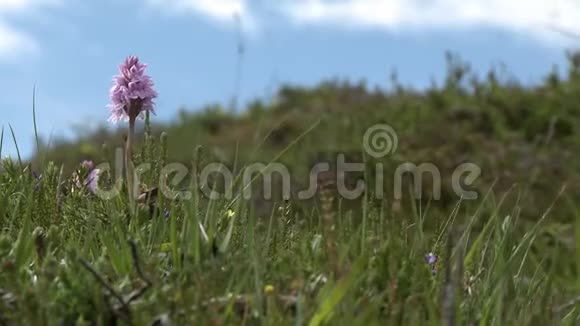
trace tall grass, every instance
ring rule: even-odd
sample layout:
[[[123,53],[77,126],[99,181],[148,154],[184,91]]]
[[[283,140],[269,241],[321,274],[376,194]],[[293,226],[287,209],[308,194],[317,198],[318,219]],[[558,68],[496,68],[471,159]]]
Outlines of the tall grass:
[[[441,324],[520,325],[578,324],[578,254],[551,237],[550,206],[533,226],[520,221],[521,206],[503,207],[508,193],[497,201],[491,188],[475,210],[463,209],[461,201],[445,216],[432,215],[418,203],[415,215],[403,216],[394,213],[387,205],[365,200],[361,204],[362,216],[341,209],[341,200],[331,190],[321,193],[322,207],[305,216],[292,201],[279,203],[268,219],[257,218],[250,203],[242,200],[209,200],[200,195],[195,182],[190,183],[193,199],[179,201],[157,198],[151,211],[146,204],[134,213],[124,195],[105,201],[83,189],[78,190],[58,165],[49,162],[41,169],[42,180],[35,178],[28,167],[4,159],[0,178],[0,325],[108,325],[114,323],[131,325],[246,324],[297,325]],[[164,146],[152,141],[147,155],[157,167],[163,159]],[[432,252],[439,258],[433,266],[425,262],[425,254]],[[152,185],[160,172],[158,168],[143,181]],[[554,203],[559,203],[559,194],[554,194]],[[424,225],[440,225],[433,229]]]
[[[63,166],[51,161],[48,149],[34,167],[23,162],[13,128],[9,128],[17,153],[17,160],[3,159],[0,168],[0,325],[199,325],[246,324],[281,325],[377,325],[391,324],[420,325],[577,325],[580,321],[580,216],[577,203],[564,188],[541,201],[551,202],[533,218],[522,213],[533,200],[525,199],[532,191],[515,186],[497,195],[494,183],[475,205],[459,200],[447,207],[432,210],[432,202],[405,198],[413,205],[411,210],[400,210],[388,197],[377,201],[366,192],[363,200],[348,204],[332,189],[335,185],[325,183],[309,206],[294,200],[277,202],[265,218],[251,201],[244,200],[241,174],[235,178],[233,199],[210,199],[203,196],[196,178],[207,158],[203,147],[192,148],[193,157],[186,153],[194,172],[184,190],[193,195],[185,201],[154,194],[165,165],[170,161],[169,148],[176,141],[181,149],[185,139],[171,139],[171,132],[154,138],[147,113],[143,144],[135,152],[135,163],[151,163],[152,170],[142,175],[142,198],[137,206],[128,201],[126,183],[120,196],[105,200],[78,186]],[[290,124],[289,133],[296,136],[278,153],[265,156],[270,164],[291,155],[291,161],[301,162],[309,150],[315,152],[317,148],[303,145],[302,139],[325,139],[320,148],[348,138],[350,149],[359,141],[353,130],[364,129],[370,120],[387,120],[366,116],[387,96],[369,93],[366,111],[355,124],[350,120],[351,112],[316,114],[313,124],[287,113],[279,124]],[[265,130],[251,130],[253,147],[240,149],[245,144],[236,141],[233,171],[239,172],[247,161],[260,157],[259,151],[278,149],[267,141],[280,127],[264,125]],[[498,91],[491,75],[489,83],[481,85],[491,99],[501,95],[510,104],[513,98]],[[573,224],[562,224],[551,215],[555,207],[575,215]],[[431,95],[434,102],[444,101],[457,89],[449,87]],[[33,121],[38,152],[42,150],[36,123],[35,89],[33,93]],[[308,93],[291,97],[285,105],[294,106],[293,100],[308,101]],[[421,134],[427,139],[441,133],[441,128],[432,128]],[[100,185],[109,186],[117,181],[105,173]],[[100,154],[102,162],[111,157],[106,145]],[[354,134],[334,130],[343,122]],[[0,158],[4,141],[4,127],[0,133]],[[410,98],[390,96],[404,105]],[[431,124],[439,116],[432,112],[426,121]],[[373,174],[365,173],[367,184],[373,184]],[[437,258],[435,262],[425,260],[429,253]],[[525,96],[536,99],[536,91]],[[450,123],[441,117],[439,125]],[[404,115],[387,117],[416,118]]]

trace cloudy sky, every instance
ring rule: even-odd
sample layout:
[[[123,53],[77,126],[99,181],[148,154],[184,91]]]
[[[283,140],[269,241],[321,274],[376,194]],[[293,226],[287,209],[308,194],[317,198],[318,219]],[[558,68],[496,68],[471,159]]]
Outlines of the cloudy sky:
[[[77,130],[86,131],[106,122],[109,89],[118,64],[128,55],[138,55],[147,63],[159,91],[157,120],[171,120],[179,107],[185,106],[193,110],[209,103],[227,104],[236,93],[243,102],[255,98],[269,98],[282,83],[313,85],[322,80],[336,77],[356,81],[364,79],[370,84],[388,88],[391,71],[397,70],[399,77],[405,84],[420,88],[429,84],[431,79],[441,80],[445,70],[444,51],[450,50],[459,54],[482,73],[494,65],[505,63],[511,74],[526,83],[538,82],[556,65],[565,68],[565,51],[580,44],[580,11],[580,1],[574,0],[0,0],[0,127],[13,126],[24,156],[33,151],[32,88],[37,87],[37,115],[40,132],[45,137],[72,137]],[[3,155],[16,153],[11,138],[5,135]],[[242,56],[237,53],[241,42],[245,51]]]

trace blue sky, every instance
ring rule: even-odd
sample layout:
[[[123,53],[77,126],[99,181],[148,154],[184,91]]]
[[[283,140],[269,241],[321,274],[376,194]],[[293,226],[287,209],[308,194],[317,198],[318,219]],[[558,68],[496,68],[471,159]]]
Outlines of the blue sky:
[[[105,123],[108,116],[108,91],[119,64],[129,55],[137,55],[148,64],[159,94],[156,120],[172,120],[181,106],[193,110],[210,103],[228,104],[234,93],[238,58],[238,43],[242,40],[245,50],[242,60],[239,96],[243,102],[256,98],[268,98],[283,83],[311,85],[334,77],[356,81],[364,79],[370,85],[388,87],[391,71],[397,70],[400,81],[418,88],[428,85],[431,79],[441,80],[445,72],[444,51],[450,50],[459,54],[482,73],[494,65],[505,63],[512,75],[527,83],[539,82],[556,64],[565,68],[565,50],[574,48],[580,41],[555,30],[559,29],[580,34],[580,2],[572,0],[215,0],[0,0],[0,126],[13,126],[24,157],[34,150],[32,115],[32,88],[37,86],[37,116],[40,133],[45,137],[73,137],[76,129],[85,132]],[[11,138],[5,133],[3,156],[16,154]]]

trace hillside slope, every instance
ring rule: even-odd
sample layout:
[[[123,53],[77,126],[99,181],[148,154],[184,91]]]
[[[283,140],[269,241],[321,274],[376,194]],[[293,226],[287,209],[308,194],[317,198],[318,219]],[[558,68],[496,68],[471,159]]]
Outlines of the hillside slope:
[[[566,197],[579,199],[580,167],[580,136],[580,55],[571,54],[565,77],[560,77],[556,72],[546,77],[542,85],[524,86],[510,78],[505,71],[493,70],[484,77],[475,76],[466,63],[451,55],[447,57],[448,75],[443,85],[435,85],[422,92],[401,86],[394,77],[392,90],[369,89],[364,83],[355,84],[338,81],[325,82],[311,89],[292,86],[282,87],[275,98],[268,102],[257,100],[240,113],[231,113],[219,106],[211,106],[195,112],[182,110],[174,121],[166,124],[152,124],[151,136],[157,140],[162,131],[167,132],[167,161],[190,164],[196,147],[201,145],[205,162],[222,162],[231,167],[257,162],[267,163],[284,151],[277,161],[286,164],[292,173],[293,184],[302,189],[308,184],[308,173],[315,163],[326,160],[333,161],[338,153],[344,153],[350,161],[365,161],[369,167],[378,161],[361,151],[365,130],[377,124],[388,124],[396,131],[398,139],[397,152],[378,160],[384,164],[387,176],[392,176],[397,166],[408,161],[417,164],[427,162],[435,164],[442,173],[442,195],[432,206],[448,208],[459,200],[451,188],[451,176],[459,164],[469,161],[480,166],[483,174],[474,186],[483,196],[493,184],[493,193],[500,194],[512,189],[512,200],[526,200],[524,215],[539,216],[550,205],[563,185],[567,184]],[[122,145],[123,131],[110,131],[104,128],[75,142],[58,142],[49,149],[41,148],[42,158],[64,164],[67,172],[84,159],[99,161],[112,158],[112,148]],[[393,197],[393,182],[387,178],[385,185],[386,198],[390,202]],[[571,218],[564,204],[554,214],[565,220]],[[430,181],[424,178],[424,202],[430,198]],[[367,179],[371,179],[374,169],[367,169]],[[103,152],[103,143],[108,150]]]

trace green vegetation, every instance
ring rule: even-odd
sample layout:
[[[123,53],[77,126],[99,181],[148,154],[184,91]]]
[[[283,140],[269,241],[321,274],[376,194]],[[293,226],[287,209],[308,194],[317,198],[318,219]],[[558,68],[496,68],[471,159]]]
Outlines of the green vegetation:
[[[100,198],[76,182],[70,174],[87,175],[80,165],[84,159],[113,162],[114,149],[122,144],[122,132],[104,129],[73,142],[60,142],[48,148],[39,138],[38,155],[30,163],[6,159],[1,164],[0,178],[0,325],[138,325],[243,324],[321,325],[414,324],[576,325],[580,319],[580,228],[579,194],[580,151],[580,56],[572,55],[565,79],[552,73],[541,86],[523,86],[494,70],[482,79],[470,73],[469,66],[455,57],[448,56],[448,77],[444,85],[418,92],[393,83],[393,91],[369,90],[366,86],[331,81],[312,89],[285,86],[271,102],[256,101],[239,114],[215,106],[198,113],[182,112],[177,120],[166,125],[146,123],[134,152],[136,164],[151,163],[153,168],[142,176],[142,191],[157,187],[164,164],[177,161],[192,167],[194,177],[210,162],[222,162],[237,173],[234,194],[240,194],[239,177],[244,166],[253,162],[281,162],[290,168],[293,184],[300,190],[308,186],[308,173],[316,162],[332,161],[339,152],[369,168],[360,177],[375,189],[375,163],[381,163],[388,177],[403,162],[432,162],[440,169],[443,180],[441,200],[433,200],[430,181],[426,177],[421,199],[408,194],[400,201],[394,199],[392,179],[385,180],[383,197],[379,199],[371,189],[359,200],[342,201],[332,183],[324,183],[314,200],[281,199],[278,188],[272,200],[208,199],[198,188],[198,178],[188,178],[176,187],[192,192],[191,200],[172,199],[152,193],[134,206],[128,201],[126,189],[110,200]],[[379,160],[366,155],[361,142],[367,128],[380,123],[390,124],[398,133],[398,151]],[[482,168],[482,177],[471,187],[480,193],[478,200],[460,200],[450,187],[453,170],[463,162],[474,162]],[[111,186],[111,175],[102,175],[101,186]],[[432,265],[425,260],[430,252],[438,258]],[[1,135],[5,143],[10,137],[8,131]],[[253,186],[260,191],[259,177]]]
[[[379,123],[389,124],[398,132],[399,145],[397,151],[380,161],[385,165],[386,176],[392,176],[395,167],[405,162],[421,163],[430,162],[439,167],[443,179],[441,199],[433,204],[447,212],[456,204],[457,197],[451,188],[451,174],[460,163],[473,162],[482,168],[482,176],[475,186],[482,196],[492,185],[495,192],[501,194],[516,186],[516,193],[521,192],[520,204],[526,217],[537,218],[550,205],[555,194],[566,184],[568,197],[580,198],[580,140],[580,55],[571,55],[567,73],[547,75],[544,83],[533,87],[520,85],[503,69],[492,70],[483,78],[470,73],[469,65],[452,55],[448,56],[448,76],[444,84],[424,91],[418,91],[401,86],[394,76],[391,91],[369,90],[363,83],[355,85],[344,82],[326,82],[312,89],[288,86],[282,88],[274,98],[266,102],[257,100],[239,114],[215,105],[196,112],[181,111],[174,122],[152,125],[151,137],[158,140],[162,131],[168,135],[167,160],[190,165],[196,147],[202,146],[204,163],[223,162],[232,169],[254,162],[268,163],[282,151],[287,150],[277,161],[286,164],[292,173],[295,189],[305,189],[308,184],[308,172],[318,161],[335,160],[336,153],[344,153],[351,162],[363,161],[363,135],[368,128]],[[36,168],[41,160],[63,163],[68,174],[82,161],[88,159],[98,162],[113,161],[114,149],[122,146],[125,130],[109,131],[104,127],[93,134],[85,135],[75,142],[55,142],[48,151],[41,142]],[[573,219],[569,208],[558,204],[552,218],[567,222]],[[389,199],[393,198],[393,186],[386,179],[385,190]],[[287,147],[314,126],[297,144]],[[404,208],[410,211],[417,203],[405,203]],[[141,133],[137,138],[142,140],[146,137]]]

